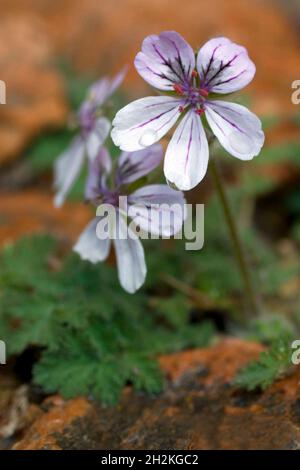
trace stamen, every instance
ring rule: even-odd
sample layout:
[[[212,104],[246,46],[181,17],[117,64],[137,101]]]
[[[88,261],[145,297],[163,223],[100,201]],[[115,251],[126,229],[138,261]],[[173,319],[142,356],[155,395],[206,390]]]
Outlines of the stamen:
[[[179,112],[182,113],[184,112],[184,107],[183,106],[179,106]]]
[[[199,93],[201,96],[206,98],[209,94],[209,92],[204,88],[200,88],[199,91]]]
[[[195,110],[196,114],[202,116],[200,115],[204,114],[205,110],[202,108],[198,108]]]
[[[194,78],[198,77],[198,72],[195,70],[193,70],[191,74],[193,78],[194,76]]]
[[[173,87],[176,92],[180,95],[183,95],[184,92],[182,86],[179,84],[173,84]]]

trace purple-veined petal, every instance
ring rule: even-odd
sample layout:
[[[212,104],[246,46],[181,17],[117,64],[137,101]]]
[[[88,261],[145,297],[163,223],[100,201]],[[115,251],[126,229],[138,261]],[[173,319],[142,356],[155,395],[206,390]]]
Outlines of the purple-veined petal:
[[[106,186],[106,177],[111,173],[112,164],[110,156],[108,150],[103,146],[94,160],[89,160],[89,166],[87,180],[86,179],[85,196],[86,200],[93,200],[97,198],[101,192],[101,189]]]
[[[92,130],[88,135],[86,139],[86,144],[87,154],[89,159],[93,159],[97,157],[101,147],[106,139],[109,133],[111,125],[109,120],[104,117],[100,117],[95,123]]]
[[[109,78],[108,77],[104,77],[92,84],[88,92],[87,99],[86,101],[90,103],[94,106],[98,106],[100,107],[105,101],[108,95],[111,84],[111,82]]]
[[[166,179],[175,185],[179,190],[189,190],[193,188],[202,180],[206,173],[207,169],[209,154],[208,144],[205,132],[199,114],[198,116],[192,108],[186,114],[176,129],[168,146],[165,157],[164,164],[164,171]]]
[[[88,92],[88,96],[86,101],[93,103],[94,106],[98,107],[102,106],[105,101],[112,95],[121,84],[127,72],[128,68],[126,65],[113,79],[107,78],[109,77],[104,77],[93,84],[91,86]]]
[[[111,81],[108,98],[109,97],[119,88],[119,87],[123,81],[127,73],[128,69],[128,65],[125,65],[121,70],[121,71],[117,73],[113,79]]]
[[[116,223],[115,228],[117,235],[115,235],[113,240],[115,248],[118,271],[118,275],[120,283],[124,290],[130,293],[134,293],[141,287],[145,280],[147,270],[145,261],[144,250],[141,242],[135,234],[130,229],[127,225],[122,215],[118,213],[116,219]],[[119,233],[121,236],[117,237]]]
[[[201,82],[201,87],[215,93],[219,93],[224,94],[233,92],[241,89],[250,83],[254,76],[256,69],[254,63],[251,61],[245,48],[232,42],[228,38],[221,37],[212,39],[205,44],[199,51],[197,58],[197,68]]]
[[[56,207],[60,207],[63,203],[67,195],[71,189],[82,168],[85,156],[84,148],[84,144],[81,138],[76,137],[72,142],[69,148],[59,156],[54,165],[54,186],[57,192],[55,196],[54,203]]]
[[[211,101],[206,103],[206,116],[208,123],[216,137],[228,153],[242,160],[249,160],[259,154],[264,142],[264,134],[262,130],[261,122],[258,117],[243,106],[235,103],[231,103],[223,101]]]
[[[117,184],[129,184],[146,175],[156,168],[161,162],[163,157],[163,147],[159,144],[155,144],[147,148],[134,152],[122,152],[119,158],[118,162],[118,166],[116,176],[116,180]]]
[[[81,129],[84,135],[89,132],[93,128],[95,119],[94,114],[95,114],[95,110],[94,106],[91,101],[85,100],[81,105],[78,112],[78,122]]]
[[[185,83],[188,81],[195,66],[195,56],[192,47],[185,41],[181,35],[174,31],[165,31],[159,35],[151,35],[145,38],[142,45],[142,50],[137,55],[135,59],[135,67],[144,80],[156,88],[163,90],[173,90],[173,84]]]
[[[73,246],[73,250],[78,253],[83,260],[87,260],[93,263],[104,261],[108,256],[110,248],[110,239],[108,235],[101,237],[101,240],[97,235],[97,226],[101,219],[100,217],[97,217],[92,220],[81,234],[74,247]]]
[[[185,200],[182,192],[174,190],[166,185],[158,184],[142,187],[131,194],[128,199],[128,215],[143,231],[160,236],[170,236],[175,234],[181,229],[185,216]]]
[[[116,115],[113,121],[113,128],[111,134],[112,139],[117,146],[126,151],[136,151],[148,147],[161,139],[169,130],[173,126],[180,115],[179,106],[183,104],[182,100],[166,96],[157,96],[155,97],[148,97],[137,100],[122,108]]]

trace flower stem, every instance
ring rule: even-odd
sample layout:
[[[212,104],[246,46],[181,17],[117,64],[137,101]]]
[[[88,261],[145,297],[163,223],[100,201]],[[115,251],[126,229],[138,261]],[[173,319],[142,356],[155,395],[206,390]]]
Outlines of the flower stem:
[[[210,164],[210,168],[219,198],[224,214],[228,227],[231,238],[237,261],[243,281],[248,304],[247,313],[254,315],[259,315],[260,307],[253,283],[249,267],[242,244],[235,221],[226,193],[218,166],[214,158],[211,158]]]

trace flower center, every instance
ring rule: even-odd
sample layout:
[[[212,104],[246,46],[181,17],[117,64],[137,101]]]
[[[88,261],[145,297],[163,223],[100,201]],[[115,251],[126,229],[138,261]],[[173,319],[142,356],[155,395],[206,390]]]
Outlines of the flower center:
[[[102,193],[103,203],[109,204],[115,207],[118,207],[119,205],[119,201],[120,193],[117,191],[113,191],[106,189],[107,190],[103,190]]]
[[[80,127],[84,137],[93,129],[95,122],[95,110],[90,106],[86,106],[81,109],[80,110],[78,115]]]
[[[186,107],[190,106],[194,108],[195,112],[200,115],[204,113],[205,109],[205,103],[209,93],[208,89],[197,85],[197,72],[193,70],[192,74],[192,78],[189,82],[183,83],[175,83],[173,86],[175,92],[181,97],[186,100],[184,104],[179,107],[179,112],[182,113]]]

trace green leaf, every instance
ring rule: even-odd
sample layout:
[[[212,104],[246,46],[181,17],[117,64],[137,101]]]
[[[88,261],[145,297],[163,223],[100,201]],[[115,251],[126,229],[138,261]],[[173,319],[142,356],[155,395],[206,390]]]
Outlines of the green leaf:
[[[287,338],[281,338],[272,344],[268,351],[265,351],[261,353],[258,360],[252,362],[242,369],[240,371],[237,375],[234,381],[235,384],[240,387],[251,391],[259,388],[264,390],[269,386],[277,379],[281,377],[291,366],[291,348],[290,346],[291,340]]]
[[[70,143],[74,133],[67,129],[63,129],[61,130],[40,136],[34,143],[26,152],[26,160],[29,164],[33,170],[34,174],[38,175],[48,170],[51,170],[55,161],[60,154],[68,147]]]
[[[163,378],[157,362],[157,355],[190,347],[208,345],[214,334],[214,329],[210,321],[191,325],[188,306],[181,300],[181,320],[172,321],[171,313],[175,306],[171,301],[167,310],[150,308],[147,297],[142,291],[133,296],[124,292],[118,283],[116,269],[103,263],[96,265],[81,261],[74,253],[62,260],[60,245],[50,237],[40,235],[26,238],[5,249],[0,258],[1,269],[0,282],[0,335],[6,342],[9,355],[22,352],[30,346],[40,347],[42,355],[34,368],[34,380],[50,393],[58,391],[66,398],[82,395],[90,395],[106,403],[116,403],[124,386],[131,382],[136,389],[152,393],[158,392],[163,387]]]

